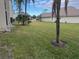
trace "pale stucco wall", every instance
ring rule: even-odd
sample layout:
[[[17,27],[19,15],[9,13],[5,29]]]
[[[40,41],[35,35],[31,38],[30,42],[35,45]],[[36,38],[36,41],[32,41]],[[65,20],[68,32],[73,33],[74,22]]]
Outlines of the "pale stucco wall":
[[[65,22],[70,23],[79,23],[79,17],[61,17],[60,22],[65,23]],[[56,18],[51,19],[53,18],[42,18],[42,21],[51,22],[55,22],[56,20]]]
[[[10,4],[9,0],[5,0],[6,3],[6,9],[5,11],[5,7],[4,4],[4,0],[0,0],[0,31],[10,31],[11,27],[10,29],[11,25],[10,20],[10,8],[9,4]],[[6,19],[5,12],[7,10],[7,14],[8,26],[6,23]]]
[[[0,31],[4,31],[6,28],[6,23],[5,12],[4,5],[4,1],[2,0],[0,0]]]

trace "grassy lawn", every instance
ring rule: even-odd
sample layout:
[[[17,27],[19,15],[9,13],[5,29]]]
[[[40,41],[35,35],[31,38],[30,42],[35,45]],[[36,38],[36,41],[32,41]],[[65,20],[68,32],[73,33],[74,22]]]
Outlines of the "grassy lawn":
[[[15,44],[15,47],[13,51],[14,57],[14,59],[79,59],[79,24],[61,24],[61,34],[60,39],[66,42],[67,44],[66,43],[66,48],[62,48],[54,47],[51,45],[51,41],[54,40],[55,40],[55,24],[51,23],[39,22],[35,23],[37,22],[34,22],[32,23],[28,26],[20,26],[16,25],[16,26],[12,32],[10,33],[0,34],[0,43],[4,43],[7,44],[7,41],[9,46],[11,43]]]

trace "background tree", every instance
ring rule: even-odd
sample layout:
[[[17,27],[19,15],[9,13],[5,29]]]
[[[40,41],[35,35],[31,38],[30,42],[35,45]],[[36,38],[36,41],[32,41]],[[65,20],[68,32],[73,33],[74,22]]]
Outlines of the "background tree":
[[[29,22],[29,18],[27,12],[27,3],[31,1],[31,0],[13,0],[17,3],[16,4],[18,11],[18,16],[16,18],[19,24],[19,22],[22,22],[24,26],[25,25],[25,21],[27,21],[28,24]],[[22,6],[25,6],[25,15],[21,15],[22,10],[21,12],[22,9]],[[33,4],[34,2],[36,1],[32,0]],[[22,4],[25,3],[25,5]]]
[[[20,20],[21,15],[20,15],[22,8],[21,9],[22,5],[22,2],[23,4],[24,0],[14,0],[14,1],[16,4],[18,12],[18,16],[16,18],[18,21],[18,25],[19,23],[21,19]]]
[[[36,20],[40,21],[41,23],[42,19],[42,15],[41,14],[37,16]]]
[[[18,16],[17,14],[16,21],[18,21],[18,24],[21,23],[22,17],[23,16],[19,14]]]
[[[21,9],[22,5],[22,2],[23,4],[24,0],[14,0],[14,1],[16,4],[18,11],[19,15],[21,13],[22,7]]]
[[[30,19],[31,21],[30,16],[31,15],[26,14],[28,15],[22,15],[22,22],[21,20],[22,24],[23,25],[27,24],[27,26],[30,22],[31,23]],[[27,21],[28,21],[28,22],[27,23]]]
[[[31,23],[30,19],[30,15],[26,14],[28,15],[22,14],[21,14],[17,16],[16,19],[17,21],[23,25],[24,25]],[[27,22],[28,19],[28,23]]]
[[[27,4],[29,1],[29,4],[31,0],[25,0],[25,15],[27,15]],[[35,0],[32,0],[33,3],[35,3]],[[27,23],[29,23],[29,20],[27,20]]]
[[[37,19],[35,18],[38,16],[34,15],[32,17],[33,19]]]

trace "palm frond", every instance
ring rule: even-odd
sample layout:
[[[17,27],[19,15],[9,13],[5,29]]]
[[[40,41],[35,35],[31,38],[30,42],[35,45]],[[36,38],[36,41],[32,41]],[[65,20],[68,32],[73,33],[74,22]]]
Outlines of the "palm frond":
[[[55,14],[56,16],[56,7],[57,3],[56,0],[54,0],[52,6],[52,19]]]
[[[35,3],[35,0],[32,0],[33,3]]]

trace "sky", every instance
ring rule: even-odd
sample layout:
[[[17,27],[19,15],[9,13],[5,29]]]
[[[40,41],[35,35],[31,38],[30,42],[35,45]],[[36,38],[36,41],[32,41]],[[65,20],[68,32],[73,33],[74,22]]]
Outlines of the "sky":
[[[54,0],[35,0],[35,2],[33,5],[32,0],[29,4],[28,2],[27,11],[30,15],[40,15],[42,13],[47,13],[51,12],[52,8],[51,9],[53,1]],[[76,8],[79,9],[79,0],[69,0],[69,2],[68,6],[71,6]],[[13,10],[16,12],[18,12],[14,10],[18,10],[17,9],[15,5],[15,3],[13,3]],[[66,0],[61,0],[62,4],[61,2],[61,8],[64,7],[64,1]],[[24,6],[22,6],[22,10],[24,11]]]

